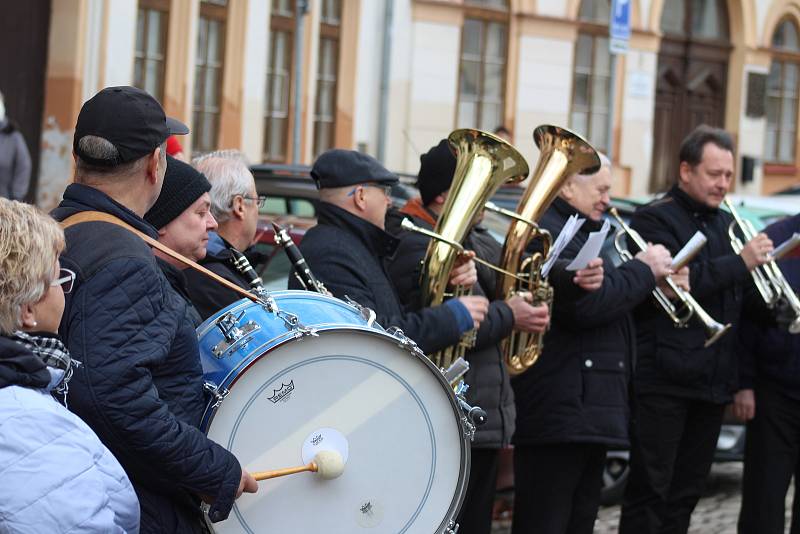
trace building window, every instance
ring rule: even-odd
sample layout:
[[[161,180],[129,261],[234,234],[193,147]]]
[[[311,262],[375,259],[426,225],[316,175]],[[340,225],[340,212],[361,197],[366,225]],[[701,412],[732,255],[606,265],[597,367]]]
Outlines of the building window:
[[[169,0],[140,0],[138,5],[134,67],[133,85],[146,91],[156,98],[159,102],[163,102],[165,63],[166,65],[166,52]]]
[[[504,123],[505,81],[508,44],[507,3],[489,0],[482,1],[470,0],[467,5],[480,5],[488,8],[467,9],[462,32],[461,52],[459,70],[459,92],[457,116],[457,126],[482,129],[491,131]]]
[[[611,59],[609,50],[608,27],[610,6],[608,0],[582,0],[579,12],[579,30],[575,50],[570,126],[573,130],[582,135],[595,147],[600,150],[606,150],[608,146],[608,130],[610,114],[611,84]]]
[[[222,95],[223,63],[227,9],[225,0],[204,1],[200,5],[200,13],[195,64],[195,77],[193,119],[193,147],[196,152],[207,152],[218,148],[219,123]]]
[[[294,34],[294,0],[272,0],[272,7],[270,29],[270,44],[267,74],[265,105],[263,159],[266,161],[285,162],[287,158],[287,144],[289,129],[289,107],[292,82],[293,42]]]
[[[319,50],[317,69],[315,113],[314,118],[314,157],[334,146],[339,46],[339,38],[341,11],[341,4],[339,0],[321,0],[321,16]]]
[[[776,29],[772,39],[773,56],[767,83],[767,125],[765,149],[765,158],[766,162],[794,165],[797,129],[798,99],[798,76],[800,72],[800,45],[797,25],[788,19],[781,22]]]

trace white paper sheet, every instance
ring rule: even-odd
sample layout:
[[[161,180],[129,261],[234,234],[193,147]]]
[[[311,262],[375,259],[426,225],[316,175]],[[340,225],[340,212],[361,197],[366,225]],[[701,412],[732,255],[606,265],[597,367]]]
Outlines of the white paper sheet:
[[[694,249],[701,247],[707,242],[707,238],[701,231],[697,231],[678,253],[674,256],[672,264],[673,270],[684,261],[684,257],[693,252]]]
[[[598,257],[610,228],[610,223],[607,218],[599,231],[591,232],[583,246],[571,263],[565,269],[573,271],[584,269],[590,261]]]
[[[547,259],[542,267],[542,276],[546,278],[550,270],[564,249],[581,227],[586,220],[581,218],[576,215],[572,215],[567,221],[552,246]]]

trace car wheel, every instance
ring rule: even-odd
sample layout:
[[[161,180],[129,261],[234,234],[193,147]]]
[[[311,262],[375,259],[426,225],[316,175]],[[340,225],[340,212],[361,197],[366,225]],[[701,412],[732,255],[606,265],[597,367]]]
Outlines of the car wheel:
[[[619,504],[623,497],[629,474],[629,451],[608,451],[606,458],[602,476],[601,505],[610,505]]]

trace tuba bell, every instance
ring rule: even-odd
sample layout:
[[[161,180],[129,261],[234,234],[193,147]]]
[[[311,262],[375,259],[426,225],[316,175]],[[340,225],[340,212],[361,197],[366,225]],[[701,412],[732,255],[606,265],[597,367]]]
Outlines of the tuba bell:
[[[553,291],[546,279],[540,273],[552,245],[552,239],[548,231],[539,228],[536,222],[549,206],[568,177],[575,173],[593,173],[600,169],[600,158],[592,146],[576,134],[564,128],[550,125],[541,125],[534,130],[533,138],[541,153],[529,183],[520,201],[507,233],[501,258],[500,268],[518,274],[518,277],[498,276],[496,298],[504,300],[521,292],[532,292],[534,304],[552,304]],[[501,344],[507,370],[513,376],[522,373],[535,363],[542,352],[544,333],[535,334],[514,330]],[[523,258],[529,242],[536,238],[542,242],[542,251]]]
[[[447,198],[433,232],[426,231],[404,221],[403,228],[432,237],[425,255],[420,280],[423,307],[441,305],[445,299],[469,294],[471,288],[455,287],[452,292],[448,291],[449,276],[457,257],[464,249],[460,246],[486,202],[502,184],[520,182],[528,175],[529,167],[522,155],[510,144],[491,134],[474,129],[460,129],[452,132],[447,138],[456,157],[456,168]],[[475,344],[475,331],[470,331],[463,335],[459,344],[444,349],[428,357],[439,367],[446,369]]]

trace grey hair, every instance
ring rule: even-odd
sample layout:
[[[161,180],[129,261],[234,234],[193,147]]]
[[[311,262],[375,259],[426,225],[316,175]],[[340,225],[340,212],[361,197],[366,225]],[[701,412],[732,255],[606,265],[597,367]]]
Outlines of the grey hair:
[[[603,168],[612,169],[612,164],[610,160],[607,155],[603,153],[598,151],[597,153],[600,160],[600,167],[598,171]],[[585,174],[576,173],[569,178],[574,179],[581,180],[586,179],[592,176],[597,173]]]
[[[149,154],[134,161],[118,164],[113,164],[120,156],[119,152],[115,145],[106,139],[98,136],[88,135],[81,137],[78,141],[78,148],[85,154],[95,160],[108,162],[108,165],[99,165],[83,160],[80,156],[76,156],[76,166],[75,181],[79,183],[84,182],[90,176],[102,177],[111,176],[131,176],[145,170]],[[165,161],[166,157],[166,141],[160,145],[160,158]]]
[[[249,169],[245,155],[237,150],[222,150],[203,155],[194,159],[192,163],[197,170],[205,175],[212,186],[210,193],[212,214],[219,223],[223,223],[231,218],[232,202],[235,196],[240,195],[244,196],[250,193],[254,183],[254,179]]]

